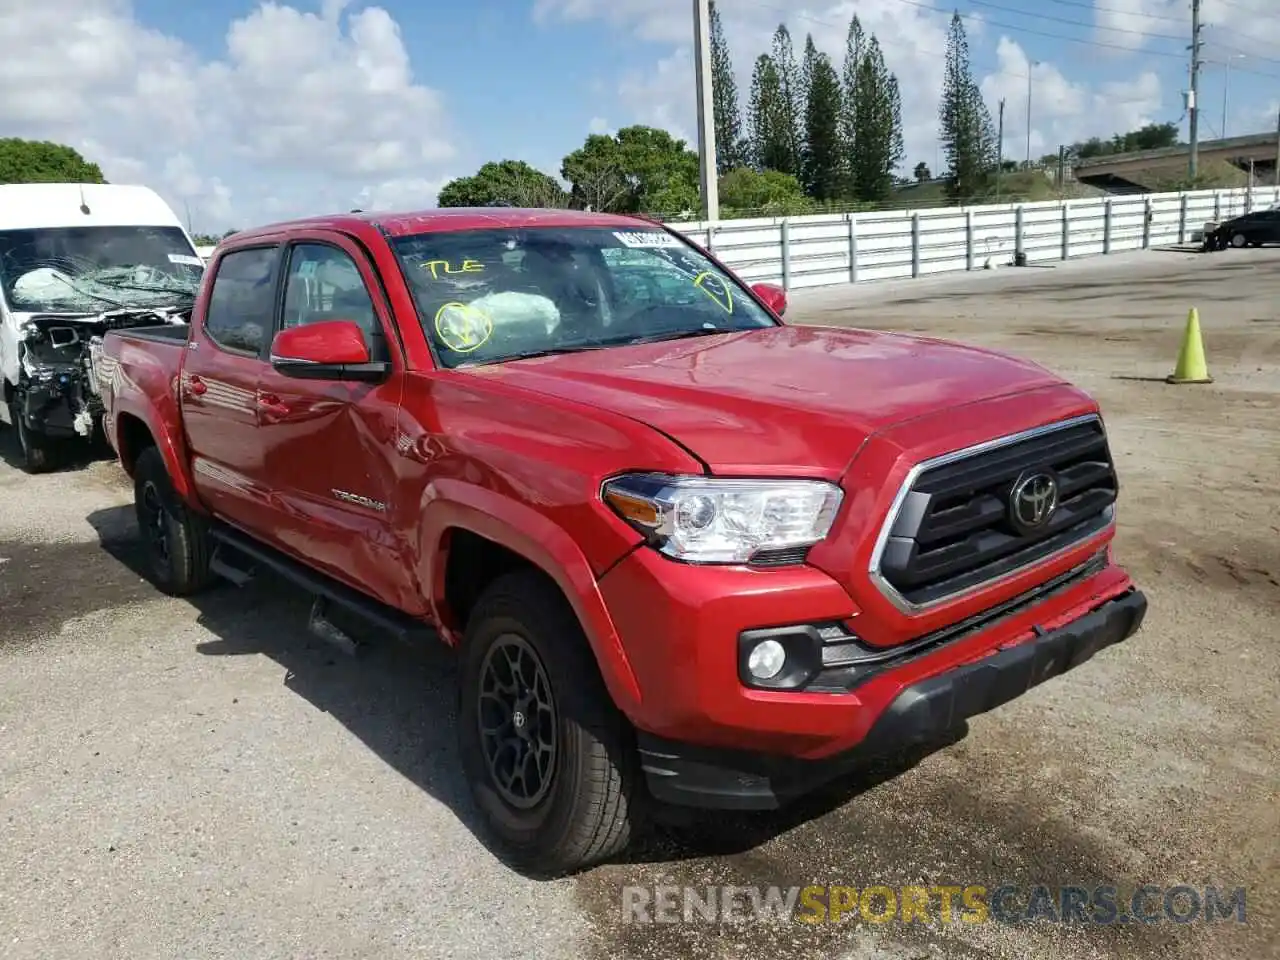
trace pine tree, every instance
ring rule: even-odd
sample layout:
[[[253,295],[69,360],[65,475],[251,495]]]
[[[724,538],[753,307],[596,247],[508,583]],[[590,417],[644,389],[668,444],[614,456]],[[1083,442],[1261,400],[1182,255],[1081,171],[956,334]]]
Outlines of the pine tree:
[[[829,58],[814,50],[812,57],[806,56],[806,66],[809,77],[805,118],[805,141],[802,182],[808,194],[816,200],[832,200],[839,196],[842,186],[842,139],[840,134],[841,104],[842,99],[840,80]]]
[[[723,32],[723,27],[716,5],[713,1],[710,5],[710,33],[715,137],[717,149],[717,166],[721,174],[746,164],[747,158],[742,155],[742,125],[737,87],[731,58]]]
[[[785,97],[778,69],[771,56],[762,54],[757,59],[753,73],[750,107],[750,141],[756,165],[763,169],[790,174],[797,166],[791,122],[791,111]]]
[[[896,77],[889,73],[878,40],[872,35],[862,56],[856,81],[858,98],[853,110],[856,149],[850,159],[850,185],[854,196],[859,200],[881,202],[889,199],[892,194],[894,173],[903,156],[900,97]]]
[[[947,188],[950,197],[962,201],[977,195],[982,188],[995,155],[995,132],[991,117],[972,74],[967,39],[959,12],[953,15],[948,33],[943,92],[939,110],[940,136],[949,166]]]
[[[844,171],[846,178],[845,192],[851,196],[856,196],[853,180],[854,159],[858,149],[856,106],[859,101],[858,79],[865,48],[865,35],[858,18],[855,14],[850,21],[846,41],[846,49],[842,75],[842,101],[841,130]]]
[[[803,119],[805,106],[802,74],[797,65],[790,33],[784,23],[780,24],[774,34],[772,46],[772,60],[778,75],[781,94],[781,102],[786,111],[786,123],[790,133],[790,166],[782,171],[800,178],[802,174],[801,164],[804,129]]]
[[[811,34],[806,35],[804,52],[801,62],[799,93],[799,101],[807,107],[810,91],[812,84],[818,53]]]

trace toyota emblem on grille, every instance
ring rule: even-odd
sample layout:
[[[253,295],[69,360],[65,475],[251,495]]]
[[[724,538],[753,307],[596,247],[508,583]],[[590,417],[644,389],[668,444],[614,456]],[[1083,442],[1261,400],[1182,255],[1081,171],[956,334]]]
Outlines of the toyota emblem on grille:
[[[1057,509],[1059,492],[1057,480],[1051,473],[1036,472],[1023,475],[1014,485],[1009,497],[1009,514],[1014,526],[1023,532],[1037,531],[1048,524]]]

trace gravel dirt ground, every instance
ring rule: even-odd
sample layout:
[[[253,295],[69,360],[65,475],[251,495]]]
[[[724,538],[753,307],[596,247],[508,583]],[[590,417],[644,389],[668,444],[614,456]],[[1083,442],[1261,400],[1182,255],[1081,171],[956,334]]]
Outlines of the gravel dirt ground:
[[[1280,707],[1280,486],[1280,251],[1233,251],[1208,256],[1162,251],[1039,268],[794,293],[791,320],[919,331],[1028,355],[1094,392],[1103,406],[1123,483],[1117,553],[1149,595],[1152,609],[1139,636],[972,724],[966,739],[893,770],[870,771],[782,816],[705,817],[655,830],[627,861],[555,883],[529,881],[502,866],[475,838],[454,751],[451,658],[440,649],[411,654],[389,645],[354,663],[305,633],[306,598],[278,583],[219,589],[191,603],[161,597],[139,575],[129,484],[112,461],[92,461],[34,478],[13,468],[13,431],[0,428],[0,954],[7,958],[582,958],[822,958],[898,960],[957,958],[1263,958],[1280,956]],[[621,921],[622,887],[665,883],[761,885],[1116,885],[1123,893],[1141,884],[1247,887],[1247,923],[983,924],[630,924]],[[1166,386],[1189,306],[1199,307],[1214,384]]]

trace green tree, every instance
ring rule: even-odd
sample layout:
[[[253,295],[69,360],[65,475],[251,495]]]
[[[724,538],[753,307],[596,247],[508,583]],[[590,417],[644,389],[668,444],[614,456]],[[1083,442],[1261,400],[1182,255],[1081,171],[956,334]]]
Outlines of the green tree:
[[[1137,130],[1115,134],[1107,140],[1095,136],[1087,140],[1074,143],[1068,149],[1080,159],[1171,147],[1178,144],[1178,127],[1176,123],[1169,122],[1159,124],[1151,123]]]
[[[613,136],[594,134],[587,137],[583,147],[564,158],[561,174],[571,185],[572,204],[576,207],[609,212],[676,214],[699,209],[699,169],[697,153],[689,149],[685,141],[674,138],[666,131],[638,125],[621,129]]]
[[[852,112],[856,147],[849,157],[849,184],[853,196],[862,201],[883,202],[892,197],[894,173],[904,154],[901,114],[900,95],[896,78],[888,71],[878,40],[872,34],[859,60],[858,75],[856,79],[857,101]]]
[[[855,14],[850,21],[847,33],[845,55],[842,71],[842,100],[841,129],[846,181],[845,192],[850,196],[857,196],[853,179],[854,159],[860,146],[857,125],[856,107],[860,101],[859,84],[862,62],[865,55],[866,37],[858,18]]]
[[[47,141],[35,141],[16,138],[0,138],[0,183],[37,183],[41,182],[106,183],[103,173],[97,164],[88,161],[77,151],[71,147]]]
[[[753,157],[756,165],[762,169],[773,170],[794,176],[797,167],[789,110],[785,100],[781,79],[773,58],[762,53],[757,60],[753,76],[750,107],[751,140]]]
[[[722,176],[719,181],[722,216],[788,216],[801,215],[812,211],[812,203],[795,177],[778,171],[769,170],[759,171],[746,168],[738,168]]]
[[[797,64],[792,41],[789,31],[785,24],[780,24],[773,37],[771,58],[776,68],[779,84],[779,102],[786,129],[789,135],[789,165],[782,170],[801,179],[804,136],[804,116],[806,100],[802,73]]]
[[[565,192],[555,179],[523,161],[505,160],[485,163],[474,175],[455,179],[444,185],[438,194],[439,207],[471,207],[502,203],[517,207],[564,207],[568,201]]]
[[[948,162],[947,191],[952,200],[964,200],[978,195],[986,182],[988,173],[997,161],[994,124],[972,74],[967,39],[959,12],[953,15],[948,32],[943,91],[939,111],[941,140]]]
[[[724,35],[723,27],[717,6],[713,1],[710,5],[710,30],[714,123],[718,172],[722,174],[748,162],[745,147],[738,91],[731,58]]]
[[[808,195],[817,200],[826,201],[836,199],[841,193],[843,176],[842,163],[843,146],[840,132],[841,110],[841,91],[840,80],[829,58],[814,50],[811,36],[807,42],[806,63],[809,82],[805,118],[805,143],[803,161],[803,182]]]
[[[929,167],[926,162],[920,161],[914,168],[913,175],[916,181],[922,183],[931,179],[933,175]]]

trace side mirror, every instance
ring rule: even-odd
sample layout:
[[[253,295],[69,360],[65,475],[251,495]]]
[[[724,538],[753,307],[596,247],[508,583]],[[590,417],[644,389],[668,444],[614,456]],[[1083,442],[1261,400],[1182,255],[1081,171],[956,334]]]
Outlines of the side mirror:
[[[351,320],[328,320],[282,330],[273,340],[270,360],[273,368],[285,376],[304,379],[377,382],[383,380],[390,371],[390,363],[373,361],[360,326]]]
[[[779,317],[784,316],[787,306],[787,299],[786,292],[780,287],[772,284],[758,283],[751,287],[752,291]]]

